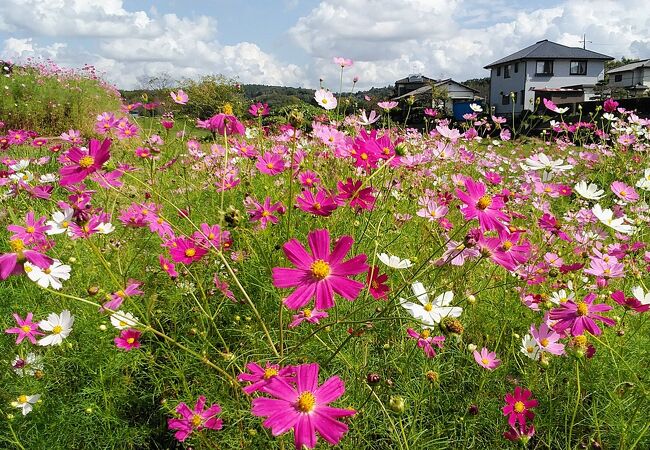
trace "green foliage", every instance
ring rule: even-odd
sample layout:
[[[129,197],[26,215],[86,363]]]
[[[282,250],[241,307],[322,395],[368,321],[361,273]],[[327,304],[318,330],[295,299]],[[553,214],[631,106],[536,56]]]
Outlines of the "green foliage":
[[[27,129],[35,131],[44,136],[57,136],[71,128],[81,130],[84,135],[92,134],[96,115],[105,111],[117,111],[120,106],[119,94],[114,89],[98,80],[79,72],[49,72],[41,73],[37,68],[14,66],[9,76],[0,78],[0,121],[5,122],[5,129]]]
[[[230,105],[234,114],[240,117],[247,109],[248,105],[240,89],[238,84],[234,81],[223,76],[220,75],[216,76],[205,76],[198,80],[187,79],[180,82],[179,87],[183,89],[188,95],[191,100],[187,105],[176,105],[185,115],[191,118],[200,118],[204,119],[224,111],[225,105]]]

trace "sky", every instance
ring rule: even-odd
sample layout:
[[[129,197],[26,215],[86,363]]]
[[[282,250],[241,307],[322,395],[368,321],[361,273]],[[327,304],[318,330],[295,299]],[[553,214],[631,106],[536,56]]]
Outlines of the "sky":
[[[82,67],[85,63],[96,66],[107,80],[124,89],[138,88],[146,78],[169,72],[174,78],[196,78],[208,74],[221,74],[245,83],[317,88],[321,78],[325,87],[338,91],[340,70],[331,60],[338,56],[349,58],[355,63],[344,71],[345,90],[357,75],[359,89],[392,85],[396,80],[416,72],[435,79],[453,78],[458,81],[489,76],[483,66],[545,38],[569,46],[582,46],[582,35],[586,35],[588,49],[617,58],[650,58],[650,9],[641,6],[646,0],[278,0],[0,0],[0,58],[18,62],[30,57],[50,58],[65,67]]]

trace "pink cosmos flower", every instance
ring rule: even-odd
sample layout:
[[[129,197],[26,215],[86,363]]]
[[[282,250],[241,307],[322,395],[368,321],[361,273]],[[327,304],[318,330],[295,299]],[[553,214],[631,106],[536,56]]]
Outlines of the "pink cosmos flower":
[[[443,344],[445,340],[445,336],[430,336],[431,331],[427,329],[424,330],[420,333],[411,328],[407,328],[407,333],[409,337],[417,341],[417,346],[422,349],[427,357],[431,358],[435,357],[436,353],[434,345],[438,347],[438,348],[442,348]]]
[[[294,366],[279,367],[281,366],[267,362],[266,361],[265,368],[254,362],[246,363],[246,368],[250,373],[242,373],[237,377],[238,381],[245,381],[251,383],[241,389],[249,395],[257,391],[264,392],[263,388],[268,385],[271,379],[275,377],[280,377],[291,383],[295,381],[294,376],[295,370]]]
[[[386,283],[388,279],[388,274],[379,274],[379,266],[375,266],[373,267],[369,267],[366,280],[366,284],[370,293],[375,299],[380,300],[386,299],[387,294],[390,290],[389,286]]]
[[[222,113],[219,113],[206,120],[197,120],[197,127],[207,129],[214,133],[221,135],[233,136],[234,135],[245,135],[245,127],[235,116]]]
[[[174,102],[181,105],[185,105],[188,101],[190,97],[182,90],[180,89],[176,92],[170,92],[170,95]]]
[[[336,200],[338,204],[343,205],[348,201],[351,208],[359,210],[362,209],[370,211],[374,208],[375,200],[372,187],[363,187],[363,183],[360,179],[355,181],[350,178],[348,178],[345,183],[340,181],[337,183],[338,193]]]
[[[482,231],[493,230],[502,230],[506,228],[504,222],[508,223],[509,219],[507,215],[501,210],[505,205],[501,197],[497,196],[491,196],[486,193],[486,188],[483,183],[474,181],[470,178],[466,178],[464,182],[467,193],[456,188],[456,194],[461,201],[466,204],[460,209],[466,221],[474,218],[478,219],[480,227]]]
[[[424,110],[424,114],[430,117],[435,117],[438,115],[438,111],[434,109],[430,108],[425,108]]]
[[[25,243],[19,239],[13,239],[9,243],[12,252],[3,254],[0,254],[0,280],[6,279],[11,275],[16,275],[24,272],[24,268],[23,264],[25,260],[44,270],[48,269],[51,265],[53,260],[47,256],[35,250],[25,249]]]
[[[302,186],[309,188],[316,186],[320,183],[320,179],[317,174],[311,171],[307,170],[298,175],[298,179]]]
[[[17,225],[11,225],[7,226],[7,230],[15,233],[9,238],[12,240],[22,240],[25,245],[35,245],[44,244],[47,240],[46,232],[51,228],[50,226],[45,224],[47,217],[43,216],[36,220],[33,211],[29,211],[26,216],[25,221],[25,227]]]
[[[249,109],[248,111],[252,116],[256,117],[260,117],[268,115],[270,111],[269,107],[267,103],[263,103],[259,102],[258,103],[252,104]]]
[[[305,321],[312,324],[316,324],[320,323],[320,320],[329,316],[327,312],[316,309],[309,309],[307,308],[300,311],[299,313],[292,316],[292,322],[289,323],[288,328],[294,328],[298,326]]]
[[[556,332],[561,333],[568,329],[573,336],[582,335],[585,330],[594,335],[600,335],[602,332],[595,322],[596,320],[600,321],[609,326],[615,325],[615,321],[611,319],[594,313],[605,312],[611,310],[611,306],[604,304],[592,304],[597,296],[595,293],[589,293],[583,300],[576,303],[570,300],[560,304],[559,307],[551,310],[549,316],[551,320],[558,320],[553,327]]]
[[[255,165],[261,173],[264,173],[273,176],[283,172],[286,166],[286,164],[282,156],[275,153],[266,152],[264,155],[259,157],[258,161]]]
[[[623,134],[618,137],[617,142],[625,146],[627,146],[632,145],[636,143],[636,139],[635,135],[629,134]]]
[[[364,287],[363,283],[353,280],[348,277],[362,273],[368,270],[366,254],[360,254],[346,261],[342,261],[353,245],[353,238],[349,236],[343,236],[338,240],[330,254],[330,235],[327,229],[311,231],[308,235],[308,242],[312,253],[311,256],[297,239],[293,239],[283,245],[283,250],[286,256],[297,268],[287,268],[275,267],[272,272],[273,284],[279,288],[297,288],[284,300],[284,304],[291,309],[298,309],[304,306],[314,297],[316,309],[328,309],[334,306],[334,292],[351,301],[355,299]]]
[[[302,210],[318,216],[330,216],[337,207],[337,204],[335,200],[328,191],[322,188],[318,188],[315,195],[310,191],[306,189],[299,195],[296,197],[296,201],[300,209]]]
[[[564,344],[558,342],[561,336],[557,333],[544,322],[543,322],[537,330],[532,323],[530,327],[530,332],[542,351],[559,356],[564,354]]]
[[[523,426],[519,424],[514,426],[510,426],[509,430],[503,433],[504,438],[510,441],[517,442],[521,442],[525,446],[528,442],[535,434],[535,429],[534,425],[527,425]]]
[[[614,181],[611,185],[611,189],[615,195],[625,202],[627,203],[629,202],[633,203],[639,200],[639,195],[634,188],[622,182],[618,181]]]
[[[108,301],[104,303],[100,309],[100,313],[107,309],[110,310],[115,311],[119,310],[120,307],[126,298],[137,296],[144,294],[144,292],[138,288],[144,283],[136,280],[129,279],[127,285],[125,289],[119,290],[108,295]]]
[[[131,351],[129,350],[140,348],[141,344],[140,345],[139,339],[142,333],[135,329],[125,329],[120,332],[120,335],[114,338],[114,342],[117,347],[126,351]]]
[[[230,233],[228,230],[221,230],[221,227],[217,224],[213,225],[209,225],[203,222],[200,226],[200,232],[198,231],[194,232],[192,236],[197,244],[206,249],[214,248],[215,249],[227,249],[231,247],[232,241]]]
[[[172,262],[167,259],[162,255],[159,255],[159,262],[161,267],[171,278],[175,278],[178,277],[178,273],[175,268],[175,266]]]
[[[501,363],[501,360],[496,358],[496,352],[490,352],[487,348],[483,347],[480,352],[480,353],[476,350],[474,350],[473,355],[476,362],[482,367],[491,371],[498,367]]]
[[[347,67],[349,67],[353,65],[353,61],[350,59],[342,57],[333,57],[333,62],[338,65],[342,68]]]
[[[273,435],[277,436],[294,429],[294,441],[296,450],[300,450],[305,446],[309,448],[315,448],[317,441],[316,431],[325,440],[332,445],[336,445],[347,431],[349,426],[335,419],[355,415],[355,410],[335,408],[327,405],[339,398],[345,391],[344,384],[339,377],[334,376],[325,381],[322,385],[318,387],[318,376],[319,368],[318,364],[304,364],[296,367],[296,382],[295,386],[280,377],[273,377],[263,391],[275,398],[269,398],[259,397],[252,400],[252,414],[261,417],[267,417],[263,424],[266,428],[270,428]]]
[[[382,102],[378,102],[377,106],[385,110],[386,111],[388,111],[398,106],[398,102],[394,101],[384,101]]]
[[[266,197],[263,203],[260,203],[252,198],[247,209],[251,222],[259,222],[258,229],[266,229],[269,223],[274,224],[278,223],[279,218],[273,214],[277,212],[281,215],[284,211],[284,207],[281,202],[276,202],[272,204],[270,197]]]
[[[177,406],[176,411],[181,417],[179,418],[168,419],[168,426],[170,430],[177,430],[175,436],[178,441],[183,442],[191,434],[195,431],[199,431],[206,429],[220,430],[223,425],[223,421],[215,416],[221,412],[221,407],[217,404],[211,405],[208,409],[204,409],[206,401],[205,396],[199,396],[193,410],[191,410],[183,401]]]
[[[190,264],[201,259],[208,251],[203,248],[193,239],[182,236],[173,239],[169,242],[170,254],[171,257],[174,262],[180,262],[184,264]]]
[[[89,175],[101,169],[104,163],[109,160],[110,156],[109,150],[111,143],[111,139],[105,139],[101,144],[98,140],[90,139],[88,154],[84,152],[79,148],[73,147],[68,151],[66,155],[68,159],[72,164],[62,167],[59,172],[61,176],[60,185],[64,186],[81,182]]]
[[[603,107],[604,111],[610,113],[615,112],[619,105],[620,104],[611,98],[607,98],[609,99],[606,99],[603,105]]]
[[[39,322],[32,322],[33,313],[29,312],[24,320],[19,315],[15,313],[13,315],[17,323],[18,327],[5,329],[5,333],[12,334],[18,334],[16,341],[16,344],[20,344],[26,337],[32,344],[36,344],[36,340],[35,337],[44,334],[38,330]]]
[[[534,413],[530,410],[538,405],[538,401],[531,398],[532,392],[517,386],[515,389],[513,394],[508,393],[505,397],[506,404],[502,409],[503,415],[508,417],[508,422],[511,427],[515,427],[515,424],[518,422],[522,428],[526,426],[526,421],[534,419]]]
[[[615,301],[620,305],[627,309],[635,311],[639,313],[644,312],[650,310],[650,304],[644,304],[639,301],[636,297],[625,297],[624,292],[619,290],[611,293],[611,298]]]

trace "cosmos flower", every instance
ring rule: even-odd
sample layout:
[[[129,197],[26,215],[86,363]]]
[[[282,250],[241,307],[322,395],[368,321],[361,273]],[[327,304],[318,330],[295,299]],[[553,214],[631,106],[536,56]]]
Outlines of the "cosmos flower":
[[[602,332],[595,322],[598,321],[602,322],[606,325],[611,326],[615,325],[615,321],[609,318],[603,316],[597,313],[609,311],[613,308],[605,303],[597,304],[593,303],[597,296],[595,293],[590,293],[582,300],[577,302],[571,301],[567,301],[559,305],[559,307],[551,310],[549,314],[550,319],[557,321],[553,327],[556,332],[561,333],[566,330],[570,331],[571,335],[576,336],[583,334],[585,330],[594,335],[600,335]]]
[[[357,298],[365,284],[348,278],[367,271],[366,254],[360,254],[346,261],[342,260],[350,250],[354,242],[351,236],[341,236],[330,253],[330,235],[327,229],[311,231],[308,235],[308,242],[312,253],[311,256],[297,239],[292,239],[283,245],[283,250],[286,256],[297,268],[274,267],[272,271],[273,285],[279,288],[296,288],[283,302],[289,309],[299,309],[303,307],[313,298],[315,299],[315,308],[326,310],[334,306],[334,297],[335,293],[351,301]]]
[[[263,392],[263,388],[268,385],[271,379],[275,377],[283,377],[289,382],[294,382],[295,366],[290,366],[282,367],[276,364],[266,362],[265,368],[254,362],[250,362],[246,364],[246,369],[250,372],[248,373],[244,372],[237,376],[238,381],[243,381],[251,383],[241,389],[247,394],[251,394],[258,391]]]
[[[398,102],[394,101],[384,101],[382,102],[378,102],[377,106],[383,109],[387,112],[399,105],[398,104]]]
[[[598,200],[604,197],[604,190],[600,189],[596,184],[592,183],[589,184],[585,181],[579,181],[574,187],[575,192],[584,198],[590,200]]]
[[[329,316],[327,312],[316,309],[311,309],[307,308],[300,311],[299,313],[292,316],[292,321],[289,323],[288,328],[295,328],[303,322],[307,322],[312,324],[316,324],[320,323],[320,320]]]
[[[635,227],[626,223],[627,217],[625,216],[614,218],[614,212],[610,209],[603,209],[600,204],[596,204],[592,209],[593,214],[597,217],[600,222],[609,227],[620,233],[627,234],[633,234],[635,230]]]
[[[429,329],[425,329],[420,333],[411,328],[407,328],[407,333],[409,337],[417,341],[417,346],[422,349],[427,357],[432,358],[436,356],[436,352],[433,346],[438,346],[436,347],[441,348],[445,340],[445,336],[431,336],[431,333]]]
[[[217,403],[204,410],[206,399],[204,396],[199,396],[193,410],[188,407],[184,402],[179,403],[176,409],[176,413],[180,415],[180,418],[176,418],[168,419],[168,426],[170,430],[176,430],[175,437],[179,442],[183,442],[190,435],[195,431],[199,431],[206,429],[220,430],[223,425],[223,421],[215,416],[221,412],[221,408]]]
[[[396,269],[404,269],[409,268],[414,264],[408,259],[402,259],[397,256],[384,253],[379,253],[381,254],[376,255],[381,262],[389,267]]]
[[[265,387],[264,392],[273,398],[259,397],[252,400],[252,415],[266,418],[263,423],[265,427],[270,428],[273,435],[278,436],[292,429],[294,433],[294,441],[296,450],[301,450],[304,446],[311,449],[315,447],[318,439],[316,432],[330,444],[336,445],[348,429],[348,425],[336,419],[355,415],[354,410],[336,408],[328,405],[343,395],[345,391],[344,383],[337,375],[328,379],[319,387],[318,382],[319,364],[303,364],[296,367],[295,385],[290,384],[282,377],[273,377]]]
[[[490,196],[487,192],[486,187],[483,183],[474,181],[470,178],[466,178],[464,183],[467,193],[456,188],[456,196],[465,204],[461,207],[461,211],[466,221],[476,218],[479,222],[480,227],[482,231],[505,229],[506,225],[509,221],[509,217],[501,210],[505,205],[501,197],[497,196]]]
[[[101,169],[111,156],[109,151],[111,144],[111,139],[104,139],[101,143],[95,139],[90,139],[89,148],[87,152],[82,151],[82,149],[73,146],[67,153],[67,159],[72,163],[62,167],[59,171],[61,178],[59,182],[61,186],[79,183],[91,174]]]
[[[142,333],[136,329],[129,328],[121,330],[120,335],[114,338],[114,342],[117,348],[127,351],[134,349],[140,348],[141,344],[140,345],[139,339]]]
[[[188,101],[190,97],[182,90],[180,89],[176,92],[170,92],[170,96],[174,102],[181,105],[185,105]]]
[[[35,337],[44,334],[38,330],[38,323],[32,321],[33,313],[29,312],[23,320],[18,314],[14,313],[13,316],[18,326],[13,328],[9,328],[5,330],[5,333],[12,334],[17,334],[16,344],[20,344],[26,337],[32,344],[36,344],[36,340]]]
[[[505,398],[506,404],[502,409],[503,415],[508,417],[508,422],[511,427],[514,427],[517,422],[523,427],[527,426],[525,421],[534,419],[534,413],[530,410],[538,405],[538,400],[531,398],[532,392],[517,386],[512,394],[510,393],[506,394]]]
[[[43,346],[49,346],[60,345],[63,341],[71,332],[74,321],[74,316],[72,316],[68,310],[64,310],[58,315],[55,313],[50,313],[47,319],[40,322],[39,327],[43,330],[52,333],[38,341],[38,345]]]
[[[460,307],[453,307],[449,306],[453,298],[453,291],[448,291],[439,295],[432,301],[429,300],[429,296],[422,283],[416,282],[412,284],[413,292],[419,303],[411,302],[400,297],[400,303],[414,318],[423,322],[422,327],[432,329],[446,317],[457,318],[462,314],[463,309]]]
[[[12,406],[21,409],[22,415],[26,415],[33,410],[33,405],[39,401],[41,394],[37,394],[33,395],[20,395],[16,401],[12,402]]]
[[[331,92],[324,89],[320,89],[315,91],[314,97],[317,103],[322,107],[327,110],[331,110],[337,107],[337,100]]]
[[[51,287],[52,289],[59,290],[62,288],[61,280],[67,280],[70,278],[71,266],[63,264],[60,260],[54,259],[49,267],[43,269],[26,261],[24,264],[24,269],[28,278],[36,283],[43,288]]]
[[[501,363],[501,360],[496,358],[496,352],[490,352],[487,348],[483,347],[480,352],[474,349],[473,356],[476,362],[482,367],[491,371],[498,367]]]

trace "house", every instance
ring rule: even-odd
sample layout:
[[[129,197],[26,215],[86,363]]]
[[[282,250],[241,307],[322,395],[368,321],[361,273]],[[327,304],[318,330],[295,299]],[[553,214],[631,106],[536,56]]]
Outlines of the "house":
[[[543,40],[483,67],[491,71],[490,84],[490,102],[496,114],[504,115],[511,114],[519,115],[526,110],[531,111],[535,109],[536,100],[543,98],[551,99],[557,104],[575,103],[592,99],[595,95],[594,88],[597,82],[604,79],[604,62],[615,58],[578,47],[570,47],[546,40]]]
[[[646,59],[615,68],[608,71],[609,79],[608,87],[615,89],[625,89],[631,96],[635,97],[643,95],[650,87],[650,59]]]
[[[395,91],[397,95],[393,100],[400,100],[412,96],[416,98],[427,98],[424,102],[427,106],[434,107],[450,114],[458,109],[458,105],[480,100],[479,93],[477,90],[450,79],[439,80],[437,81],[421,75],[411,75],[408,77],[395,82]],[[408,80],[415,79],[424,80],[419,82],[419,86],[414,89],[411,89],[418,84]]]

